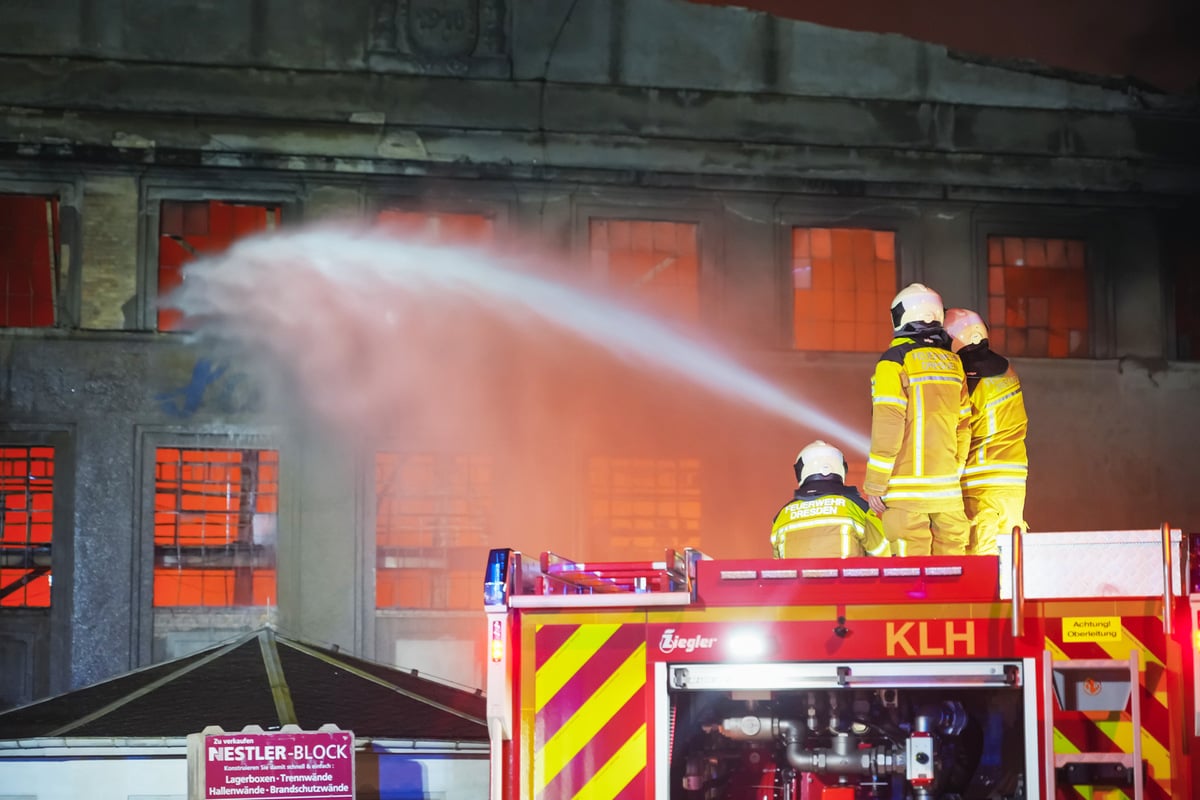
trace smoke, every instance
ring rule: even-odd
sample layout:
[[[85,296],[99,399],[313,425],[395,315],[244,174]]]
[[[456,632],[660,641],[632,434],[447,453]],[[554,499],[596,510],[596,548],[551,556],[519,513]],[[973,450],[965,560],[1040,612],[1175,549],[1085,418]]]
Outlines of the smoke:
[[[342,227],[279,233],[241,240],[224,254],[189,265],[183,287],[172,300],[202,334],[229,341],[285,382],[288,397],[313,421],[357,449],[478,456],[490,464],[491,544],[531,550],[552,549],[574,557],[635,556],[690,545],[720,556],[767,555],[770,518],[790,496],[791,459],[815,435],[837,442],[851,454],[866,452],[863,434],[820,412],[688,331],[597,291],[546,278],[538,260],[392,237],[383,231]]]

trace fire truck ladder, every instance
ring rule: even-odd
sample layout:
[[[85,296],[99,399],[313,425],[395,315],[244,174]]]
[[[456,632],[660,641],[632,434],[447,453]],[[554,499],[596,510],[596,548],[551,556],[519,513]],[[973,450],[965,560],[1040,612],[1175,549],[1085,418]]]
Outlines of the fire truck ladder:
[[[1145,768],[1141,756],[1141,683],[1139,650],[1129,650],[1129,658],[1070,658],[1057,662],[1049,649],[1043,652],[1043,694],[1048,705],[1043,724],[1047,800],[1054,800],[1058,781],[1079,786],[1109,786],[1133,790],[1133,800],[1144,799]],[[1055,722],[1071,715],[1127,722],[1132,729],[1133,752],[1059,752],[1056,741]],[[1026,562],[1024,552],[1030,541],[1020,527],[1014,527],[1009,564],[1012,571],[1013,637],[1024,635],[1026,588]],[[1163,542],[1158,566],[1163,589],[1163,632],[1170,636],[1172,629],[1172,581],[1176,576],[1171,526],[1164,522],[1159,532]],[[1144,596],[1151,594],[1148,585],[1126,587],[1128,596]],[[1128,571],[1129,559],[1116,558],[1111,560]],[[1135,537],[1127,546],[1139,547]]]
[[[1144,769],[1142,755],[1142,731],[1138,650],[1131,651],[1128,659],[1084,659],[1054,660],[1050,650],[1043,653],[1044,696],[1048,706],[1044,724],[1048,800],[1054,800],[1060,776],[1066,784],[1132,788],[1132,800],[1143,800]],[[1056,752],[1055,721],[1072,714],[1109,718],[1115,713],[1132,724],[1132,752]]]

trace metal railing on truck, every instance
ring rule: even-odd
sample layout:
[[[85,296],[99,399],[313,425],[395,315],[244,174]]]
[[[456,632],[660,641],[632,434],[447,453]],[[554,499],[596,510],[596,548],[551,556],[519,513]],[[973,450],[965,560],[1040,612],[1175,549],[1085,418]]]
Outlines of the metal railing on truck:
[[[1164,634],[1173,633],[1174,604],[1172,597],[1189,595],[1191,572],[1189,538],[1164,522],[1158,530],[1141,530],[1043,533],[1027,532],[1015,526],[1009,539],[1000,541],[1000,598],[1012,602],[1012,633],[1015,638],[1024,636],[1025,600],[1084,598],[1162,597]]]
[[[605,561],[576,561],[549,551],[543,552],[537,561],[527,558],[519,551],[502,549],[490,551],[485,582],[485,607],[507,604],[514,607],[572,606],[572,598],[588,598],[577,602],[593,607],[628,605],[687,605],[695,600],[696,561],[709,559],[699,550],[687,548],[682,551],[666,549],[662,560],[621,562]]]

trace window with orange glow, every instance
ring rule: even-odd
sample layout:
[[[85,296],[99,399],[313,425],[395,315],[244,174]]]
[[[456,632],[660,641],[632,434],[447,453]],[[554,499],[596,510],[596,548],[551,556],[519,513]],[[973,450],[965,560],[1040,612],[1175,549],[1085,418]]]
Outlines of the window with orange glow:
[[[154,528],[154,579],[153,602],[155,606],[220,607],[276,605],[275,543],[278,512],[278,453],[273,450],[233,450],[160,447],[156,449]]]
[[[588,464],[589,543],[601,559],[659,559],[666,548],[684,546],[698,541],[701,522],[700,460],[695,459],[668,459],[592,457]]]
[[[51,555],[53,508],[54,449],[50,447],[28,446],[2,446],[0,450],[0,575],[0,607],[46,608],[51,604]]]
[[[281,210],[278,206],[260,205],[218,200],[196,201],[163,200],[160,206],[160,223],[157,274],[157,295],[160,303],[183,282],[183,265],[201,256],[217,254],[225,250],[238,239],[279,227]],[[179,330],[182,322],[182,314],[178,310],[160,305],[157,318],[157,329],[161,331]]]
[[[991,348],[1004,355],[1060,358],[1069,357],[1087,357],[1089,353],[1089,291],[1086,268],[1086,246],[1084,240],[1002,236],[989,236],[987,240],[988,260],[988,298],[987,321]]]
[[[392,209],[384,209],[378,213],[377,220],[390,230],[398,234],[445,244],[476,245],[486,245],[492,243],[495,237],[495,221],[489,216],[470,213],[457,213]]]
[[[60,294],[60,254],[58,200],[52,197],[0,194],[0,327],[53,327],[57,320],[57,301]]]
[[[848,228],[793,227],[792,234],[793,341],[796,350],[818,351],[883,352],[893,337],[889,306],[897,291],[897,272],[894,231]]]
[[[479,605],[478,570],[486,558],[492,510],[493,476],[490,458],[474,455],[376,453],[376,608],[473,609]]]
[[[698,227],[695,223],[610,219],[592,219],[589,223],[589,249],[592,269],[605,276],[609,286],[630,292],[649,307],[674,319],[692,322],[698,321],[700,308],[698,237]]]

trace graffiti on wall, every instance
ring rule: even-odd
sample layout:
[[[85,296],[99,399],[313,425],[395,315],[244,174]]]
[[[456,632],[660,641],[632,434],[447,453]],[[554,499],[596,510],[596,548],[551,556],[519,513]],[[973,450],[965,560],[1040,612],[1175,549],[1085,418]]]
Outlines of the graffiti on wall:
[[[261,400],[258,388],[247,374],[231,368],[228,363],[197,357],[187,383],[159,392],[155,397],[158,406],[166,416],[178,419],[190,418],[202,410],[212,413],[225,414],[237,414],[254,412],[259,409]]]

